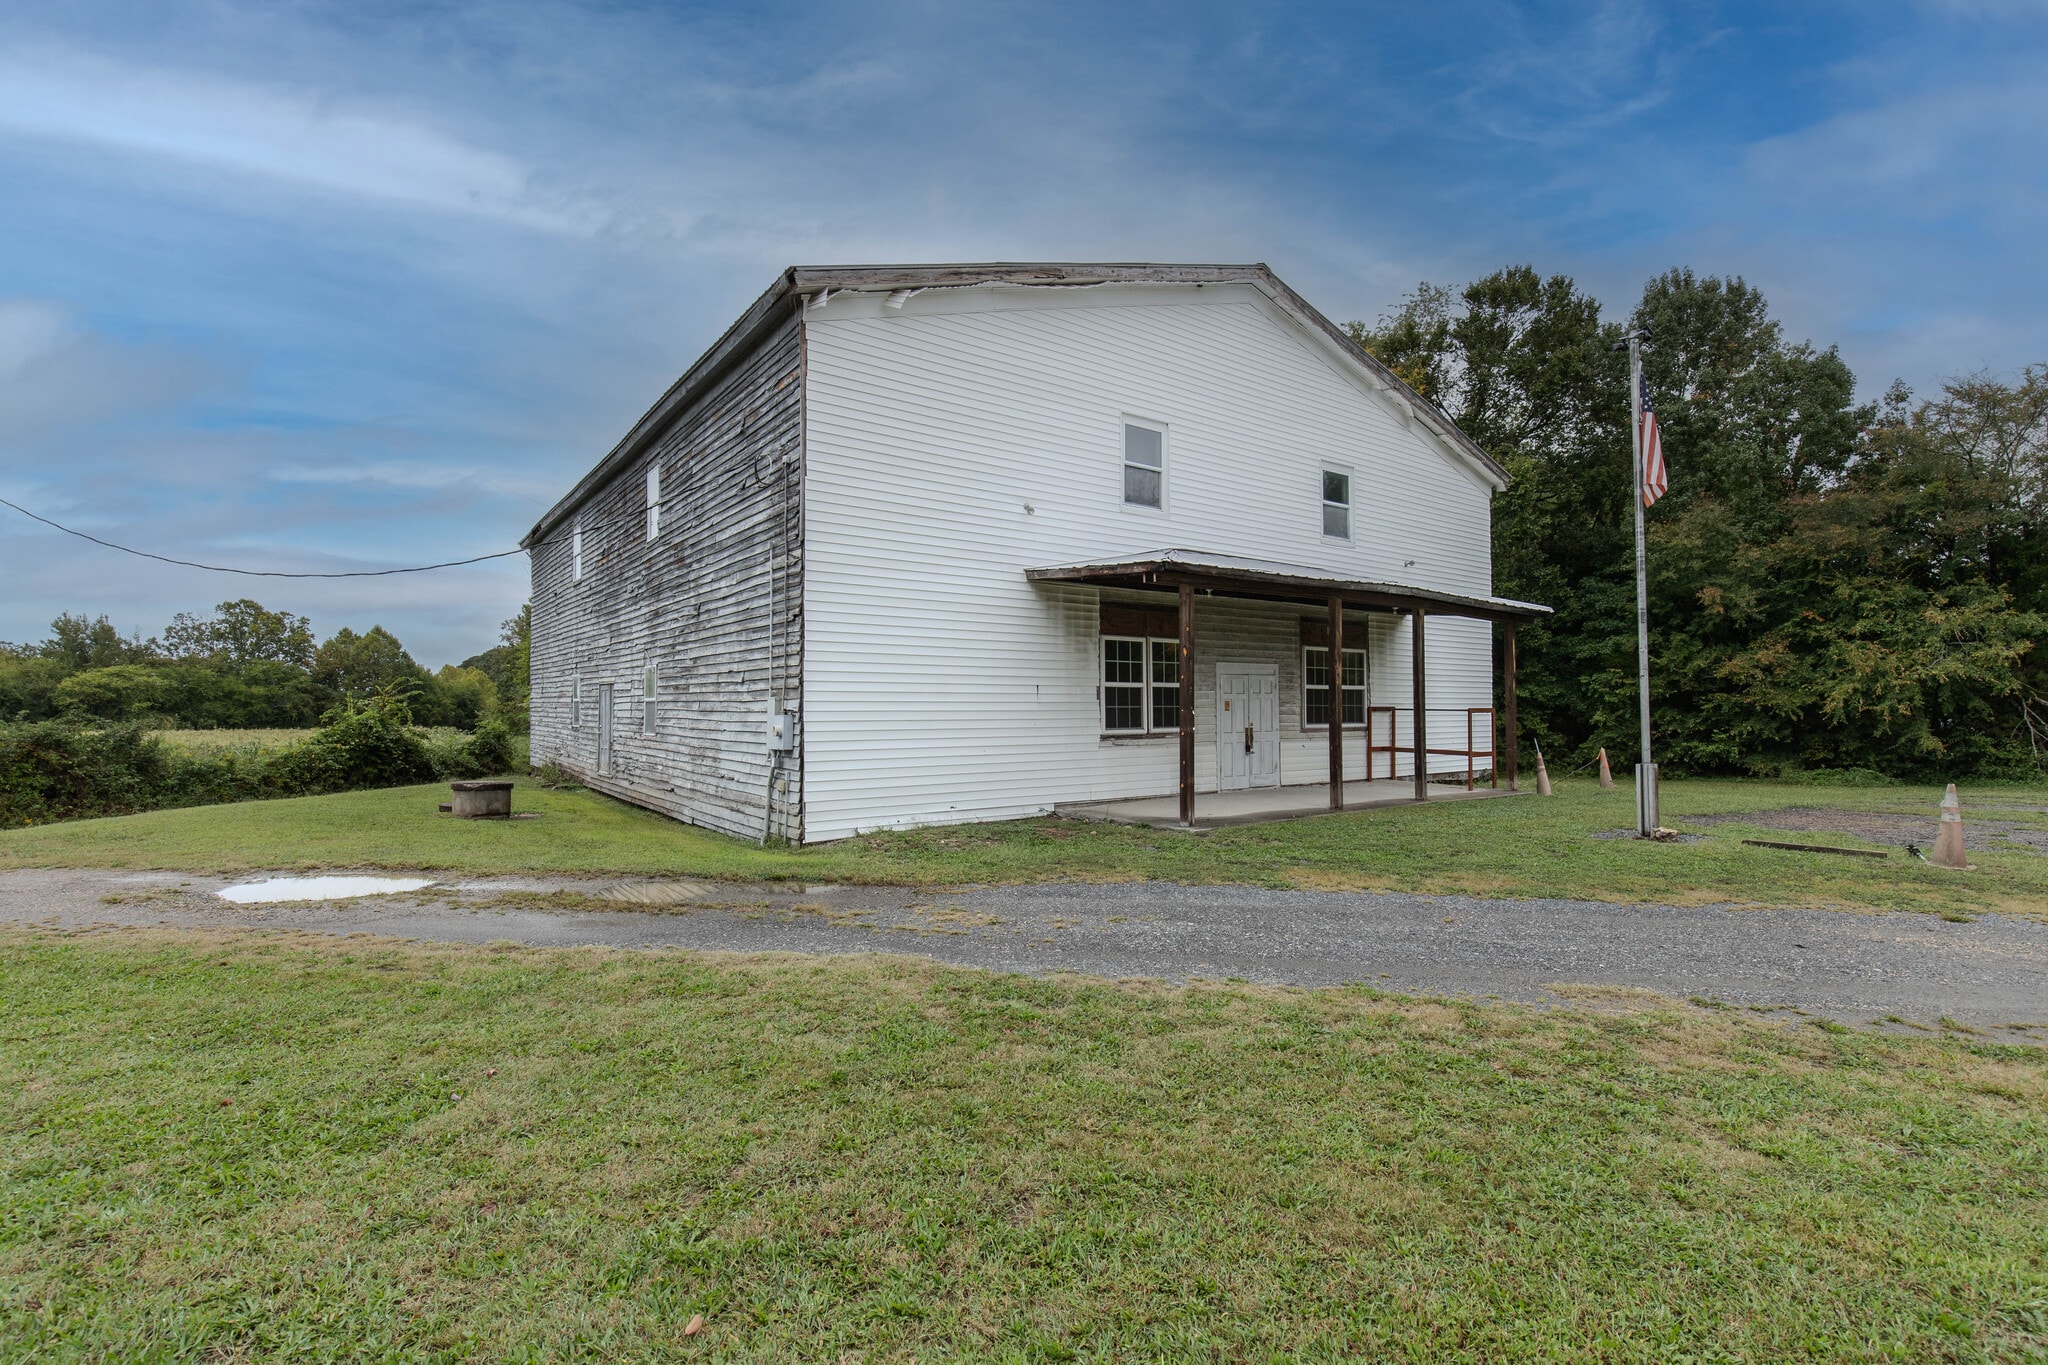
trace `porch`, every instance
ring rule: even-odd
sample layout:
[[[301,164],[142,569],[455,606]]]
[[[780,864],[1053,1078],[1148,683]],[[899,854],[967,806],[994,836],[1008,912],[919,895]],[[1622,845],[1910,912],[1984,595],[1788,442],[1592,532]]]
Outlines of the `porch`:
[[[1205,829],[1325,815],[1334,811],[1413,803],[1417,799],[1411,778],[1346,781],[1340,802],[1331,801],[1327,783],[1200,793],[1193,824],[1182,822],[1178,794],[1124,800],[1056,805],[1054,813],[1063,817],[1166,828]],[[1478,786],[1468,790],[1461,779],[1454,785],[1439,774],[1428,800],[1477,799],[1515,794],[1511,787]]]
[[[1506,792],[1519,789],[1516,634],[1519,623],[1549,614],[1544,606],[1495,597],[1477,597],[1412,585],[1347,579],[1316,568],[1182,550],[1168,550],[1133,558],[1026,570],[1032,582],[1084,584],[1145,594],[1169,594],[1177,609],[1158,644],[1172,653],[1177,632],[1178,682],[1164,706],[1178,709],[1178,795],[1070,803],[1057,808],[1064,813],[1189,828],[1404,801],[1432,800],[1430,756],[1459,755],[1468,769],[1477,749],[1491,768],[1498,753]],[[1370,706],[1354,721],[1335,715],[1316,727],[1327,734],[1327,778],[1318,784],[1283,778],[1270,766],[1266,782],[1239,771],[1196,799],[1196,599],[1216,598],[1317,608],[1317,617],[1305,620],[1332,663],[1346,658],[1346,612],[1406,617],[1412,705],[1408,744],[1396,742],[1394,707]],[[1462,748],[1447,748],[1431,738],[1425,622],[1432,615],[1482,620],[1501,628],[1502,702],[1498,739],[1492,707],[1457,706],[1460,730],[1468,730],[1483,712],[1485,739],[1467,735]],[[1395,754],[1408,754],[1410,774],[1399,780],[1375,780],[1374,755],[1386,753],[1391,774]],[[1346,773],[1347,740],[1358,741],[1348,745],[1367,761],[1365,773]],[[1266,730],[1245,724],[1244,750],[1249,755]],[[1382,713],[1389,730],[1381,744],[1377,723]]]

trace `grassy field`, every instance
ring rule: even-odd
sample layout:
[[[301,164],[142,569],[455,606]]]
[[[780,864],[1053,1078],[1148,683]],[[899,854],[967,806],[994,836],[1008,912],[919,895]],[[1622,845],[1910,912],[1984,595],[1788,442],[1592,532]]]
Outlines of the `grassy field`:
[[[1679,1005],[1618,1015],[1404,1002],[1358,992],[1038,981],[887,959],[767,960],[661,954],[467,949],[129,931],[1,938],[0,1355],[37,1360],[454,1359],[1525,1361],[2028,1361],[2048,1353],[2048,1059],[1963,1036],[1883,1037]]]
[[[167,744],[199,756],[210,756],[232,751],[242,751],[252,757],[293,747],[318,732],[311,729],[176,729],[151,732]],[[468,737],[466,732],[450,727],[423,727],[421,732],[440,745],[459,743]],[[529,737],[512,736],[517,771],[524,771],[527,766]]]
[[[155,736],[168,744],[195,754],[206,755],[228,750],[248,749],[274,751],[292,747],[317,732],[311,729],[256,728],[252,729],[177,729],[154,731]]]
[[[1880,861],[1747,848],[1740,840],[1769,833],[1768,813],[1743,822],[1688,825],[1688,817],[1798,806],[1929,814],[1940,793],[1909,787],[1821,787],[1759,782],[1678,781],[1665,788],[1666,821],[1698,830],[1699,841],[1659,845],[1610,836],[1632,823],[1632,793],[1582,781],[1560,784],[1558,796],[1393,807],[1195,835],[1054,819],[873,835],[808,849],[768,848],[718,836],[579,790],[548,790],[522,781],[515,803],[542,818],[508,823],[457,821],[433,813],[446,788],[423,787],[157,812],[0,832],[0,864],[230,870],[392,866],[466,872],[619,873],[918,884],[1144,878],[1282,886],[1768,905],[1829,905],[1967,915],[1992,910],[2048,918],[2048,856],[2019,849],[1973,848],[1976,872],[1952,873],[1909,860],[1900,849]],[[2048,791],[2025,789],[1968,791],[1969,811],[2048,830]],[[1850,835],[1794,835],[1796,840],[1869,847]]]

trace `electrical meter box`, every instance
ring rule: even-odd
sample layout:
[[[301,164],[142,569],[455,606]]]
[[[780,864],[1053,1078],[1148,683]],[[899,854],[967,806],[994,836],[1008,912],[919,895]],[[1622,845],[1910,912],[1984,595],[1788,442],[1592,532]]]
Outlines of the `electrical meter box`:
[[[795,748],[795,716],[780,709],[780,702],[771,703],[771,710],[768,717],[767,746],[770,751],[789,752]]]

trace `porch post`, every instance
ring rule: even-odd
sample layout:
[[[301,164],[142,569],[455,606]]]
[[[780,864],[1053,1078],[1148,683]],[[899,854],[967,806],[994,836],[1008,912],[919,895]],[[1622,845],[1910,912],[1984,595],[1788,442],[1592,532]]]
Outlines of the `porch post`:
[[[1417,801],[1427,801],[1427,740],[1425,658],[1425,611],[1419,606],[1412,611],[1411,663],[1412,667],[1412,693],[1414,717],[1414,794]]]
[[[1178,690],[1180,823],[1184,827],[1192,827],[1194,820],[1195,779],[1194,775],[1195,731],[1194,674],[1192,662],[1192,649],[1194,626],[1194,588],[1184,582],[1178,590]]]
[[[1517,697],[1517,623],[1513,621],[1503,622],[1504,648],[1504,723],[1506,751],[1506,772],[1508,791],[1518,791],[1518,771],[1519,739]]]
[[[1343,783],[1342,680],[1343,638],[1343,600],[1333,596],[1328,601],[1329,714],[1328,718],[1330,809],[1338,812],[1344,808]]]

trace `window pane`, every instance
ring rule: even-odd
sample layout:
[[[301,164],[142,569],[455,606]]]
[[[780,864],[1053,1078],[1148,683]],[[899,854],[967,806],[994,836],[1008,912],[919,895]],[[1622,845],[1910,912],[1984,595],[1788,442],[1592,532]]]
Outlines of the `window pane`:
[[[1366,718],[1366,696],[1364,688],[1348,688],[1343,689],[1343,724],[1348,725],[1364,725]]]
[[[1328,687],[1324,686],[1307,688],[1304,693],[1304,724],[1314,726],[1327,726],[1329,717]]]
[[[1158,470],[1163,468],[1163,434],[1156,430],[1127,424],[1125,431],[1125,463]]]
[[[1318,647],[1304,649],[1304,682],[1307,687],[1323,688],[1328,686],[1328,648]]]
[[[1139,687],[1104,686],[1104,727],[1108,730],[1142,730],[1144,726],[1144,689]]]
[[[1348,506],[1350,501],[1349,475],[1334,471],[1324,471],[1322,475],[1323,491],[1323,501]]]
[[[1152,679],[1155,683],[1178,683],[1178,642],[1174,640],[1153,639],[1151,643]]]
[[[1323,533],[1327,536],[1349,539],[1349,507],[1328,504],[1323,505]]]
[[[1161,507],[1162,475],[1156,470],[1127,464],[1124,469],[1124,501],[1128,504],[1147,506],[1156,508]]]
[[[1152,728],[1156,730],[1177,730],[1179,725],[1179,689],[1177,685],[1155,685],[1152,689]]]
[[[1365,683],[1365,650],[1344,649],[1344,675],[1341,684],[1346,687],[1363,687]]]
[[[1144,641],[1132,639],[1104,639],[1104,682],[1115,684],[1142,684],[1144,680]]]

